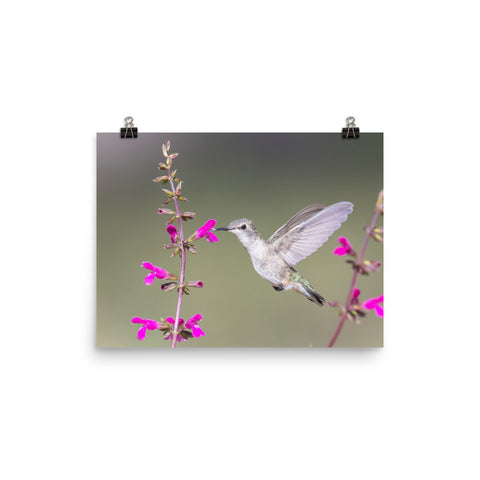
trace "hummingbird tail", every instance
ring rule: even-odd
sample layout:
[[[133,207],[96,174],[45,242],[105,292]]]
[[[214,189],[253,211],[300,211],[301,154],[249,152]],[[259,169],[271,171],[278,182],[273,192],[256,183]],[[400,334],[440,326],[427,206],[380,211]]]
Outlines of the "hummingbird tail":
[[[309,285],[303,285],[307,294],[307,298],[314,303],[315,303],[320,306],[323,306],[326,301],[324,298]]]
[[[303,295],[308,299],[319,306],[323,306],[326,301],[314,288],[311,284],[296,271],[293,267],[289,267],[290,269],[290,277],[292,281],[291,288],[295,290]]]

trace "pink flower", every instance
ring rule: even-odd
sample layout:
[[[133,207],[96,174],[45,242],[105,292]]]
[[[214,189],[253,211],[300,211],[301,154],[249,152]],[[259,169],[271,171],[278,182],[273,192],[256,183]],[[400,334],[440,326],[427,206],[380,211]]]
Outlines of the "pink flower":
[[[202,336],[206,335],[205,334],[197,324],[202,318],[202,315],[198,314],[196,314],[187,321],[185,325],[186,328],[192,329],[192,333],[195,338]]]
[[[195,238],[198,239],[202,238],[206,236],[208,242],[214,242],[218,241],[218,237],[209,231],[215,226],[216,222],[217,221],[213,219],[209,219],[203,226],[199,228],[195,234]]]
[[[179,328],[179,332],[177,336],[177,342],[183,341],[192,336],[196,338],[206,335],[202,330],[197,324],[202,318],[203,315],[197,314],[192,317],[184,324],[184,320],[180,318],[178,326]],[[171,324],[173,328],[175,321],[172,317],[166,317],[165,321]],[[164,337],[164,338],[168,340],[173,338],[173,333],[171,332],[170,334]],[[187,338],[182,337],[182,332],[187,337]],[[187,328],[192,330],[191,335]]]
[[[175,323],[175,319],[172,318],[172,317],[168,317],[164,320],[169,323],[170,323],[173,327]],[[181,326],[184,322],[184,320],[180,318],[178,326],[181,327]]]
[[[373,298],[369,299],[363,302],[362,306],[367,309],[372,310],[370,309],[375,309],[377,316],[381,317],[382,319],[384,316],[384,311],[383,306],[382,306],[378,304],[383,303],[384,299],[383,295],[380,296],[376,298]]]
[[[339,243],[343,246],[337,247],[333,252],[333,254],[340,256],[342,256],[348,254],[352,254],[353,252],[352,246],[346,237],[341,237],[338,239]]]
[[[173,328],[175,321],[172,317],[168,317],[164,320],[167,322],[171,324]],[[179,332],[178,336],[177,334],[176,343],[183,341],[184,341],[183,337],[182,337]],[[163,338],[166,340],[169,340],[173,338],[173,333],[171,333]],[[179,328],[184,323],[183,319],[180,318],[179,321]]]
[[[176,227],[173,225],[168,225],[167,230],[171,238],[172,243],[176,243],[177,231]]]
[[[137,336],[138,340],[142,340],[144,339],[146,334],[146,330],[155,330],[159,328],[159,324],[156,321],[148,319],[143,319],[139,317],[135,317],[131,319],[132,324],[133,323],[140,324],[144,325],[138,330]]]
[[[169,278],[173,277],[165,270],[161,268],[156,266],[149,262],[143,262],[141,266],[146,269],[152,271],[144,278],[144,282],[147,286],[153,284],[155,278],[162,279]]]
[[[360,294],[360,290],[357,288],[355,288],[353,293],[352,298],[351,304],[358,304],[359,302],[358,298]]]

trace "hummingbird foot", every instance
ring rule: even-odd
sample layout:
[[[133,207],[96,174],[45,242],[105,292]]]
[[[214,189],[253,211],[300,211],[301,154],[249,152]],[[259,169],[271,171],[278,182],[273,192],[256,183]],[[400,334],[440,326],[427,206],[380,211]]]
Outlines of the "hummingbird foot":
[[[278,286],[273,286],[274,290],[276,291],[280,291],[284,290],[283,286],[281,285],[276,285]]]

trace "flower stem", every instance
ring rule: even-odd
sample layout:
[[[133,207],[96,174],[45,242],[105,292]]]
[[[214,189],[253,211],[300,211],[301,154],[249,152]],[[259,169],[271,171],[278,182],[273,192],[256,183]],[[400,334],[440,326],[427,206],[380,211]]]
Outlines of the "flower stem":
[[[328,345],[329,348],[334,345],[344,325],[349,310],[350,304],[352,300],[359,271],[357,268],[354,268],[353,276],[350,288],[345,305],[345,310],[334,334]],[[373,217],[369,227],[366,229],[366,233],[362,248],[358,256],[357,261],[358,265],[362,262],[369,240],[374,229],[379,215],[383,208],[383,189],[379,194]]]
[[[178,334],[178,328],[183,295],[184,292],[183,289],[185,278],[186,256],[186,251],[184,245],[184,238],[183,225],[178,200],[175,195],[173,198],[174,201],[179,228],[180,245],[181,265],[181,269],[179,279],[179,284],[177,305],[173,335],[172,336],[171,348],[175,348]],[[175,191],[175,186],[172,178],[171,177],[171,171],[169,167],[168,172],[171,187],[173,192]]]

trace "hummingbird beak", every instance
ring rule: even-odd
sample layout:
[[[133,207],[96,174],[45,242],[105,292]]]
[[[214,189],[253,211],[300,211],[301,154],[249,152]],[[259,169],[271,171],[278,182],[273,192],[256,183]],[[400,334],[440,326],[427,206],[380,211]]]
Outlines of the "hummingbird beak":
[[[218,228],[214,228],[211,230],[216,231],[227,231],[232,230],[226,227],[220,227]]]

